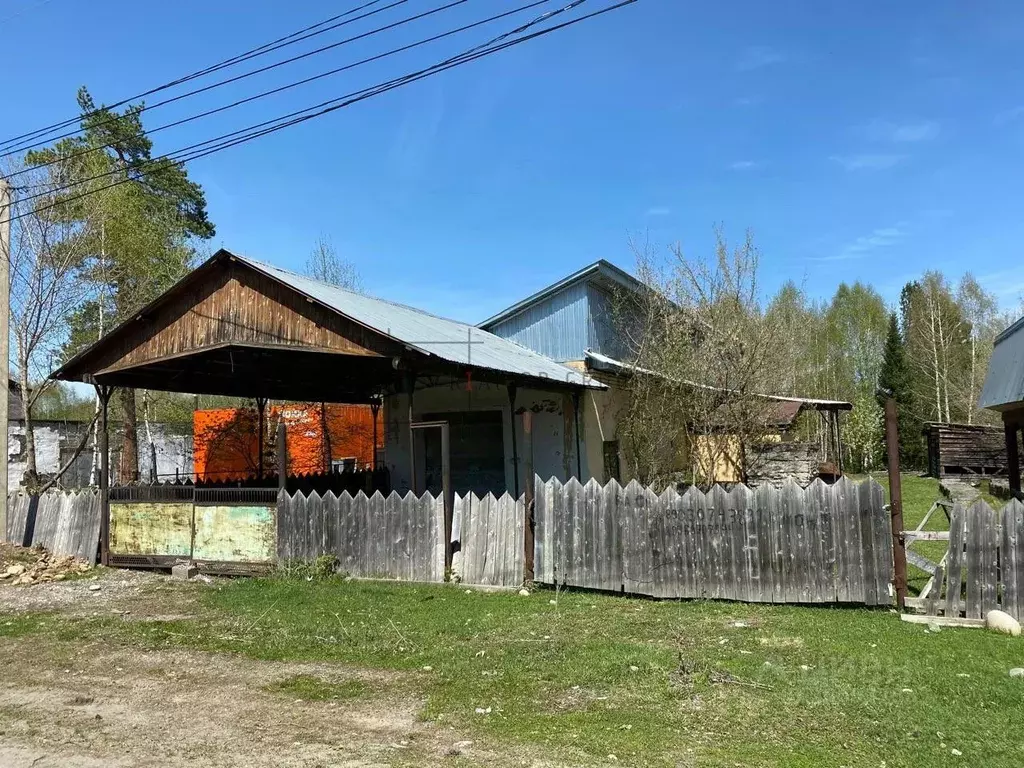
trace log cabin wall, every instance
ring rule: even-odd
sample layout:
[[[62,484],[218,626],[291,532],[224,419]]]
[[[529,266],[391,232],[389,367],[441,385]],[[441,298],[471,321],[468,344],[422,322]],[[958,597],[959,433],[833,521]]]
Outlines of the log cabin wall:
[[[929,474],[935,477],[963,474],[973,474],[984,475],[1005,474],[1007,466],[1007,454],[1002,427],[945,423],[926,424],[925,433],[927,437]]]

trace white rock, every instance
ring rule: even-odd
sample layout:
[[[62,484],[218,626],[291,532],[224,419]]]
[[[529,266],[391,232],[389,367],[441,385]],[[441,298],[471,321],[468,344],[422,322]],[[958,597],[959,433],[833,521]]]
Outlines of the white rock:
[[[15,564],[10,566],[6,569],[6,573],[10,576],[15,576],[20,575],[24,573],[26,569],[24,565],[20,564]]]
[[[433,670],[433,667],[428,665],[429,666],[424,666],[422,667],[422,671],[429,672]]]
[[[550,605],[557,605],[557,600],[553,599],[552,599],[548,601]]]
[[[1024,668],[1018,667],[1019,668],[1014,668],[1009,671],[1009,676],[1012,678],[1024,678]]]
[[[951,755],[959,757],[960,755],[961,757],[963,753],[959,750],[954,748],[955,749],[951,749]]]
[[[988,629],[1017,637],[1021,635],[1021,626],[1019,622],[1007,613],[997,610],[989,611],[985,618],[985,625]]]
[[[635,665],[630,665],[629,669],[631,673],[632,672],[635,673],[639,671],[639,667]]]
[[[523,597],[527,597],[530,595],[530,591],[525,588],[523,588],[518,591],[518,595]]]
[[[614,754],[609,754],[608,756],[607,754],[607,759],[612,762],[617,762],[618,760],[617,756]]]
[[[100,591],[102,587],[98,584],[91,584],[88,589],[91,591]]]

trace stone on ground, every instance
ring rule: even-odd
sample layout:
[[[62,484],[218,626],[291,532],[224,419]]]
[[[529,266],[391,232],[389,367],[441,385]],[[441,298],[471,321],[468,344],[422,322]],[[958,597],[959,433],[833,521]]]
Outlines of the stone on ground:
[[[985,625],[988,629],[1017,637],[1021,635],[1021,626],[1019,622],[1007,613],[999,610],[994,610],[985,615]]]

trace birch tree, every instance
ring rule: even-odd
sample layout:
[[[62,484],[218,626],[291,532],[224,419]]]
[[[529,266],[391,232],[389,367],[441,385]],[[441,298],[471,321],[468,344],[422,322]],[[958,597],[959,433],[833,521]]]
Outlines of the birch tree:
[[[30,490],[39,491],[41,482],[38,470],[34,430],[35,412],[40,399],[53,384],[49,376],[58,361],[71,316],[84,296],[82,269],[84,254],[77,224],[68,221],[57,207],[52,207],[59,188],[66,178],[66,165],[59,157],[57,162],[43,169],[8,168],[8,173],[18,171],[18,186],[31,190],[32,198],[20,202],[17,198],[13,201],[10,260],[10,324],[12,356],[25,420],[26,468],[23,484]],[[59,479],[62,469],[44,487]],[[84,448],[84,440],[75,455]]]

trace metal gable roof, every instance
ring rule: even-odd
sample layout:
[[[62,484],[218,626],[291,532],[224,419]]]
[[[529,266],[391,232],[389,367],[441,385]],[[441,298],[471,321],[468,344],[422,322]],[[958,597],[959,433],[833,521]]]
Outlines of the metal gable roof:
[[[1024,402],[1024,318],[1020,318],[996,338],[985,381],[979,401],[979,407],[1002,411],[1008,406]]]
[[[608,261],[601,259],[552,284],[516,303],[478,324],[479,328],[485,329],[490,328],[524,311],[533,305],[584,279],[599,277],[609,282],[634,290],[642,288],[643,284],[631,275]]]
[[[415,308],[362,294],[322,282],[231,252],[221,252],[280,282],[354,321],[419,351],[450,362],[589,388],[604,389],[605,385],[584,374],[510,341],[468,324],[440,317]]]

